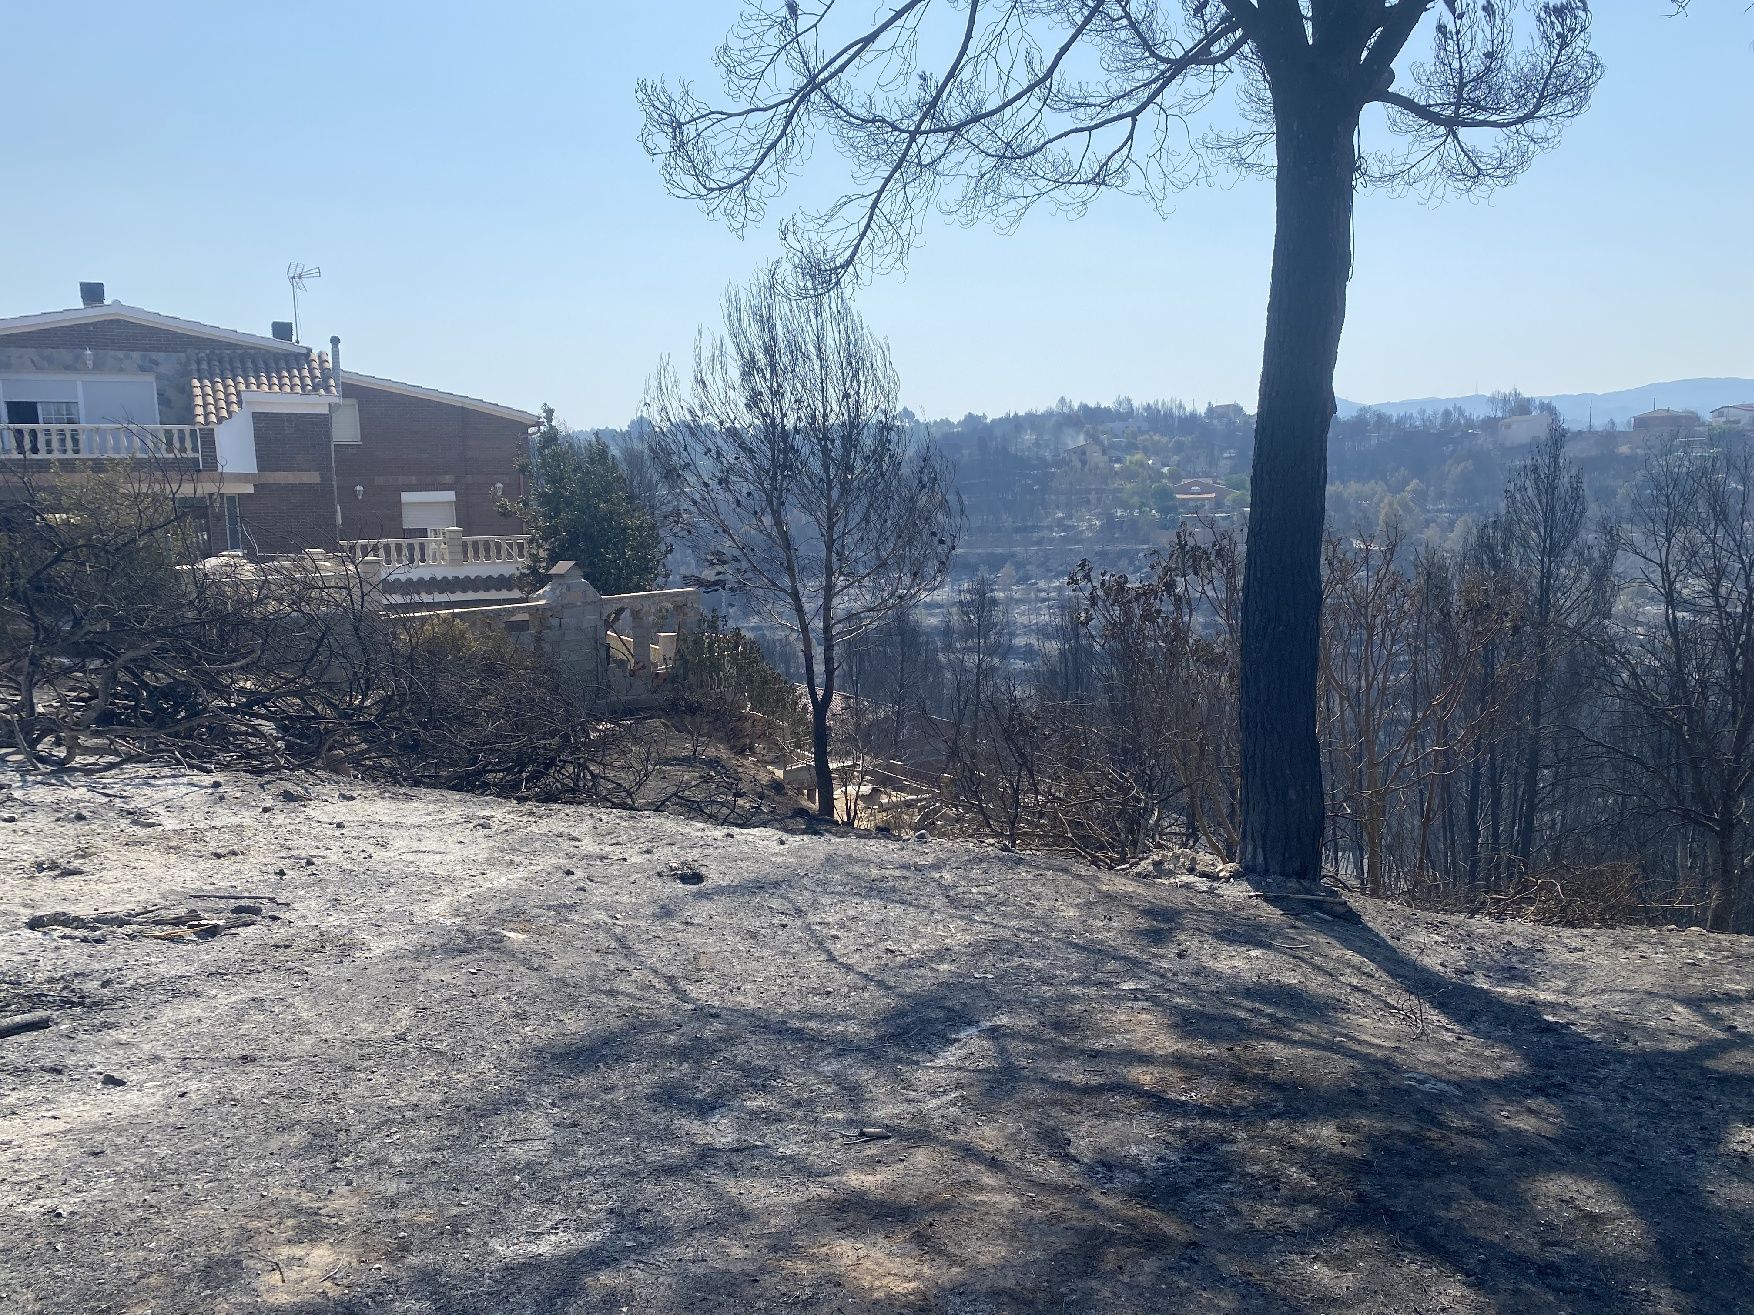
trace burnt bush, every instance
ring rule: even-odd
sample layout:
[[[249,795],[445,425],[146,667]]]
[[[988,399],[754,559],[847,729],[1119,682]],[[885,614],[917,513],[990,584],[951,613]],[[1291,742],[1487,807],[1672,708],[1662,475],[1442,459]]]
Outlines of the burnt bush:
[[[798,686],[773,669],[754,639],[734,628],[727,628],[719,616],[708,614],[699,627],[680,637],[674,668],[665,687],[671,699],[670,713],[682,726],[704,733],[710,729],[736,748],[751,748],[759,744],[792,745],[808,741],[809,715]]]
[[[314,765],[435,786],[525,797],[591,796],[602,786],[593,707],[557,667],[504,638],[446,617],[400,618],[385,612],[372,584],[348,561],[313,553],[258,559],[202,556],[206,508],[164,471],[24,471],[0,508],[0,753],[30,768],[106,768],[147,758],[248,769]]]

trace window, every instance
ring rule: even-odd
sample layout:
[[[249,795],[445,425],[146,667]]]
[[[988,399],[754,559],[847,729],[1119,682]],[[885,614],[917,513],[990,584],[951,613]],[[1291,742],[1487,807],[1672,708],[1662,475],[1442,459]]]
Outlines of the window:
[[[457,524],[455,491],[402,492],[401,501],[403,537],[408,538],[442,537],[445,529]]]
[[[5,417],[7,426],[18,426],[10,432],[11,445],[19,454],[42,455],[78,455],[78,432],[42,433],[40,426],[76,426],[79,422],[78,404],[71,401],[8,399],[5,404]]]
[[[6,422],[11,425],[72,425],[80,423],[77,402],[66,401],[7,400],[6,405]]]
[[[226,547],[228,551],[242,551],[243,545],[240,504],[238,495],[225,495],[223,501]]]
[[[47,373],[0,376],[0,395],[5,401],[5,423],[16,426],[74,426],[78,425],[155,426],[159,421],[157,383],[153,374],[92,376],[72,376]],[[75,435],[63,434],[56,441],[71,441]]]
[[[91,424],[152,426],[158,423],[159,417],[156,387],[153,377],[149,375],[138,379],[96,378],[83,379],[79,382],[81,414],[85,423]]]

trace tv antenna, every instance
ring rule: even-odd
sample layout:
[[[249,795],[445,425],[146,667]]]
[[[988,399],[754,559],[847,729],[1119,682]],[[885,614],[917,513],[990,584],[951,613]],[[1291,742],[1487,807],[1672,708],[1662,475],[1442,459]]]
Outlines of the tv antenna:
[[[286,277],[291,289],[293,320],[293,336],[295,341],[301,341],[299,314],[299,295],[306,290],[308,280],[321,277],[322,272],[319,267],[305,265],[301,262],[293,261],[287,266]]]

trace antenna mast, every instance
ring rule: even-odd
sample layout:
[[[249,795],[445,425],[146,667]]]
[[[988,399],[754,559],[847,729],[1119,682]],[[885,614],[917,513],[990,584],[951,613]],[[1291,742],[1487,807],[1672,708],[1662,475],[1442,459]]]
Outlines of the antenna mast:
[[[287,266],[286,277],[291,289],[294,336],[294,341],[302,341],[300,328],[299,305],[300,294],[307,289],[307,280],[321,277],[322,272],[319,267],[305,265],[301,262],[293,261]]]

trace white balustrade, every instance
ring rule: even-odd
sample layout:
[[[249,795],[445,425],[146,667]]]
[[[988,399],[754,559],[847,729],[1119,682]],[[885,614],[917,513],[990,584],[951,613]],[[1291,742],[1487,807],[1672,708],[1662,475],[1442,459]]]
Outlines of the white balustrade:
[[[467,536],[462,539],[463,559],[466,563],[522,563],[528,560],[529,544],[528,536]]]
[[[519,565],[529,560],[529,536],[464,536],[447,541],[444,536],[416,538],[389,538],[346,542],[341,545],[343,551],[357,561],[369,556],[380,559],[385,569],[434,568],[490,564]],[[461,547],[453,552],[452,547],[458,543]]]
[[[9,424],[0,426],[0,458],[85,459],[188,458],[200,461],[200,430],[194,426],[147,426],[120,424]]]

